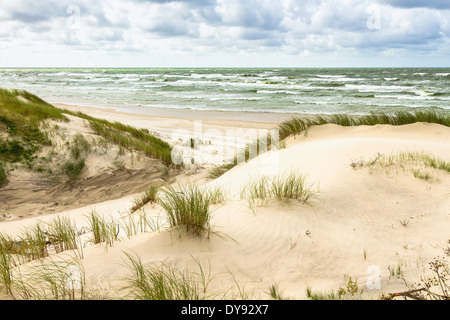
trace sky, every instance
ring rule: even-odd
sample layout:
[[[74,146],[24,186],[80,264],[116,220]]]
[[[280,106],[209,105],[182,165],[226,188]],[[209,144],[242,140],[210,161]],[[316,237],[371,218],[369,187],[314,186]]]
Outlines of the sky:
[[[214,0],[17,0],[0,0],[0,67],[193,67],[450,67],[450,0]]]

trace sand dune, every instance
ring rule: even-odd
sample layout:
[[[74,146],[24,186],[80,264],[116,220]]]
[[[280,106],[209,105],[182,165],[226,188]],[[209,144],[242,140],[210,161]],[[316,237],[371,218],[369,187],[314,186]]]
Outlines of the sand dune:
[[[207,269],[211,270],[212,279],[207,291],[209,297],[221,297],[226,291],[230,297],[239,297],[238,285],[252,298],[268,299],[268,288],[276,283],[288,298],[304,299],[307,286],[319,291],[335,290],[346,285],[350,278],[357,279],[360,290],[365,287],[363,297],[377,299],[380,294],[405,289],[405,284],[412,284],[428,267],[428,260],[441,253],[450,236],[450,174],[435,169],[425,168],[435,179],[429,181],[415,177],[411,171],[412,166],[403,164],[388,166],[378,165],[353,168],[351,164],[362,159],[373,159],[378,153],[388,155],[400,152],[426,152],[446,161],[450,161],[450,129],[439,125],[418,123],[399,127],[383,125],[346,128],[334,125],[325,125],[311,128],[307,135],[288,138],[286,149],[270,151],[248,162],[237,166],[214,181],[205,180],[205,171],[180,177],[180,181],[194,181],[227,189],[228,201],[214,210],[210,237],[203,239],[174,230],[145,233],[117,242],[106,250],[104,246],[89,246],[85,248],[83,262],[88,286],[106,288],[109,296],[114,297],[128,271],[123,264],[124,252],[135,252],[147,266],[162,262],[193,271],[199,271],[195,258]],[[246,200],[240,199],[240,192],[246,183],[263,175],[275,175],[293,170],[305,174],[319,191],[309,202],[271,200],[251,211]],[[80,227],[85,223],[82,216],[94,208],[100,213],[119,216],[132,205],[133,195],[57,214],[71,216]],[[36,222],[34,218],[0,223],[0,232],[18,233],[27,224]],[[164,215],[160,206],[148,204],[144,209],[151,216]],[[372,289],[365,286],[378,276],[377,269],[381,280],[379,288]],[[40,219],[51,219],[51,214]]]

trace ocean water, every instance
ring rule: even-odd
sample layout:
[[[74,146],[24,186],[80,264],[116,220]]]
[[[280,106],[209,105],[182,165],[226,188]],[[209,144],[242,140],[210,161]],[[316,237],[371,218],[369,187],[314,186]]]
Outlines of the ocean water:
[[[38,95],[49,102],[98,107],[110,107],[120,110],[129,111],[136,107],[143,108],[151,113],[152,108],[190,109],[195,110],[311,114],[366,114],[372,112],[389,112],[419,109],[431,109],[441,112],[450,112],[450,68],[367,68],[255,69],[240,69],[0,69],[0,87],[23,89]]]

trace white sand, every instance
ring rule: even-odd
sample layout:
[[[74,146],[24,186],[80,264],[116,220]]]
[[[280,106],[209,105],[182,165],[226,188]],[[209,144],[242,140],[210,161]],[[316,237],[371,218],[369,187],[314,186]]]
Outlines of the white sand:
[[[421,273],[427,270],[430,258],[441,254],[450,236],[450,175],[442,171],[430,171],[440,179],[430,182],[414,177],[408,167],[398,167],[371,171],[367,168],[354,169],[349,165],[360,158],[371,159],[378,153],[389,154],[404,151],[424,151],[450,162],[450,129],[439,125],[418,123],[399,127],[381,125],[345,128],[334,125],[327,125],[311,128],[306,137],[289,138],[287,148],[269,152],[245,164],[241,164],[210,183],[228,190],[229,200],[213,212],[212,233],[209,239],[180,234],[174,230],[142,234],[117,242],[107,250],[102,246],[90,246],[84,249],[84,266],[88,285],[119,288],[128,271],[123,264],[124,252],[134,251],[148,266],[162,262],[175,265],[182,270],[198,271],[194,258],[202,263],[203,268],[211,270],[212,280],[206,293],[220,298],[227,290],[229,295],[239,297],[236,281],[252,298],[268,299],[268,288],[276,283],[288,298],[304,299],[306,286],[310,286],[315,291],[335,290],[346,285],[350,277],[358,280],[359,289],[364,289],[365,297],[377,299],[380,294],[403,289],[418,280]],[[253,212],[239,196],[241,188],[252,178],[286,172],[295,170],[306,175],[311,182],[316,182],[320,192],[306,204],[295,201],[270,201]],[[116,112],[110,112],[107,119],[153,128],[163,134],[176,127],[190,127],[192,120],[154,118]],[[118,216],[132,205],[133,195],[95,205],[97,212]],[[0,223],[0,232],[16,233],[28,224],[36,222],[34,218]],[[88,206],[59,214],[67,214],[81,226],[84,222],[83,218],[94,206]],[[182,176],[180,180],[205,182],[204,170],[197,174]],[[380,289],[370,289],[365,285],[377,275],[377,269],[381,278]],[[144,210],[151,215],[165,214],[158,205],[147,205]],[[217,122],[208,125],[233,127],[233,122]],[[273,124],[252,123],[255,128],[272,128]],[[407,227],[403,226],[400,221],[408,221]],[[394,274],[399,267],[403,274]],[[41,219],[52,219],[51,214]],[[112,289],[109,294],[115,296]]]

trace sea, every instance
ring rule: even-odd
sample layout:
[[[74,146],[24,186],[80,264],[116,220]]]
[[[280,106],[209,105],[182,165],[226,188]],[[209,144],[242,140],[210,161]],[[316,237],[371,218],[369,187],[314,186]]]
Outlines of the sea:
[[[450,68],[247,68],[202,68],[146,69],[70,68],[44,69],[0,68],[0,87],[26,90],[39,96],[50,103],[63,103],[72,105],[109,108],[124,111],[144,110],[151,114],[153,110],[161,109],[172,110],[175,115],[182,110],[255,113],[260,112],[278,114],[339,114],[362,115],[374,112],[391,113],[397,111],[430,110],[450,114]]]

